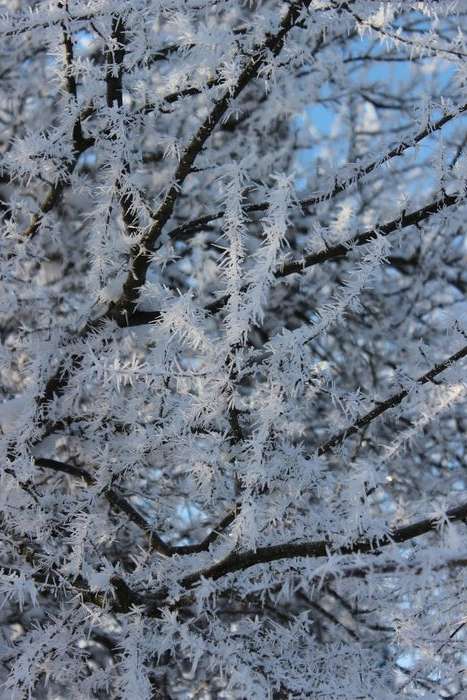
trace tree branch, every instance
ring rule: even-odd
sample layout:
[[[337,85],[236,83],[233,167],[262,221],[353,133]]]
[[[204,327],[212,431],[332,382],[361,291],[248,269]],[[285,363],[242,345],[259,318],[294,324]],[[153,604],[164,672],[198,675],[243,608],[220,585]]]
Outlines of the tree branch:
[[[338,432],[318,448],[318,455],[324,455],[334,447],[341,443],[348,437],[356,433],[370,424],[373,420],[381,415],[388,410],[400,404],[410,393],[410,389],[405,389],[378,403],[376,407],[358,419],[350,426],[343,430]],[[437,364],[429,371],[414,381],[415,384],[423,385],[432,381],[439,374],[461,359],[467,357],[467,346],[465,346],[442,362]]]
[[[231,509],[218,524],[199,544],[172,546],[165,543],[146,520],[133,505],[113,488],[107,488],[102,492],[111,507],[126,514],[130,520],[145,533],[149,540],[151,550],[169,557],[176,555],[188,555],[208,551],[211,544],[215,542],[222,533],[234,520],[239,510],[237,506]],[[45,458],[35,458],[34,462],[38,467],[64,473],[77,478],[83,479],[88,486],[96,483],[94,478],[86,469],[56,460]]]
[[[348,545],[339,546],[327,540],[299,543],[291,543],[268,546],[236,553],[232,553],[220,562],[207,569],[190,575],[181,580],[181,585],[187,588],[191,588],[203,578],[216,580],[228,574],[243,571],[254,566],[284,559],[297,558],[310,558],[328,557],[332,555],[370,554],[375,555],[379,554],[381,549],[390,545],[402,543],[420,536],[429,532],[439,530],[440,522],[439,518],[432,517],[390,530],[388,534],[381,537],[367,538],[356,540]],[[446,519],[450,521],[459,521],[467,519],[467,501],[446,511]]]
[[[139,512],[113,488],[108,488],[104,490],[103,494],[111,506],[116,509],[123,512],[128,516],[129,520],[138,526],[148,536],[153,550],[165,555],[169,555],[170,549],[150,526]],[[34,461],[36,465],[42,468],[64,473],[74,477],[83,479],[87,485],[95,485],[95,479],[86,469],[55,460],[43,458],[36,458]]]
[[[29,227],[23,232],[22,237],[31,239],[37,234],[44,215],[50,212],[60,201],[68,178],[73,172],[82,153],[94,144],[94,138],[84,138],[82,127],[82,121],[92,114],[94,108],[90,107],[86,109],[76,117],[72,131],[73,157],[67,167],[65,177],[60,178],[58,182],[54,184],[40,206],[40,210],[33,215]],[[73,70],[74,53],[72,37],[63,19],[61,25],[63,33],[63,40],[65,55],[65,75],[66,89],[73,103],[77,106],[77,85]],[[67,3],[59,3],[58,8],[68,11]]]
[[[455,110],[445,115],[432,124],[428,125],[412,138],[405,139],[396,146],[387,152],[384,156],[364,165],[350,177],[336,183],[333,189],[327,192],[303,199],[298,202],[301,208],[308,208],[317,205],[338,195],[383,164],[396,157],[400,156],[408,149],[413,147],[425,138],[439,130],[448,122],[467,111],[467,102]],[[169,231],[168,236],[173,240],[184,240],[194,233],[203,229],[210,223],[223,217],[225,212],[221,210],[198,218],[181,225]],[[250,213],[266,211],[268,207],[268,202],[262,202],[244,207],[244,213]]]
[[[450,195],[444,194],[442,197],[420,209],[408,214],[403,213],[395,219],[372,229],[358,234],[344,243],[329,247],[320,252],[307,255],[300,259],[286,263],[273,274],[278,279],[294,274],[301,274],[305,269],[324,262],[345,257],[353,248],[365,245],[379,236],[387,236],[394,232],[410,226],[417,225],[434,214],[438,213],[446,208],[458,203],[460,198],[459,194]],[[229,299],[229,295],[225,295],[205,306],[206,310],[212,313],[216,313],[224,307]],[[246,292],[248,288],[244,286],[241,291]]]
[[[145,236],[143,241],[131,251],[131,267],[120,298],[109,311],[109,316],[116,318],[125,318],[135,310],[139,289],[144,283],[151,258],[151,252],[162,231],[172,214],[182,186],[202,148],[232,103],[257,74],[270,52],[275,56],[280,52],[287,34],[296,24],[300,17],[302,9],[308,7],[310,0],[301,0],[292,4],[281,22],[279,31],[270,37],[255,51],[240,75],[236,85],[231,91],[227,91],[217,102],[198,130],[185,150],[174,175],[173,181],[154,218],[154,222]]]
[[[409,214],[403,213],[395,219],[372,229],[358,234],[344,243],[329,247],[318,253],[309,254],[300,259],[286,263],[280,268],[275,271],[274,276],[278,279],[294,274],[301,274],[308,268],[321,263],[345,257],[354,248],[367,244],[379,236],[387,236],[396,231],[421,223],[432,215],[458,203],[460,195],[450,195],[444,194],[441,198]],[[161,311],[143,311],[137,309],[119,325],[133,327],[161,320]],[[222,310],[228,301],[230,295],[226,294],[211,302],[204,307],[205,311],[215,314]],[[240,291],[244,293],[248,290],[248,286],[243,286]]]

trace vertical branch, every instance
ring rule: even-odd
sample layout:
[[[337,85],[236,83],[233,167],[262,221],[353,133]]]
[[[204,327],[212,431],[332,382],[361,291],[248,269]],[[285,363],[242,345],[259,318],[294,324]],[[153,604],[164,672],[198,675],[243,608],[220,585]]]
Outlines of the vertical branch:
[[[64,21],[61,24],[63,32],[63,40],[65,52],[65,78],[67,91],[77,105],[78,104],[77,93],[77,85],[75,76],[73,71],[74,55],[73,42],[72,37]],[[81,120],[79,114],[73,126],[73,138],[74,150],[78,151],[83,139]],[[68,2],[66,1],[64,6],[61,2],[58,7],[64,7],[68,13]]]
[[[110,109],[114,108],[121,109],[123,105],[123,81],[125,49],[127,36],[125,24],[120,14],[112,17],[112,28],[110,41],[105,53],[106,63],[106,99],[107,105]],[[138,217],[134,209],[134,198],[130,191],[126,188],[120,179],[116,184],[119,193],[122,217],[127,231],[131,234],[135,234],[138,227]],[[130,173],[130,164],[124,159],[122,171],[126,176]],[[115,140],[115,133],[111,138]]]
[[[112,108],[116,102],[117,107],[121,108],[123,104],[123,92],[122,88],[123,72],[123,63],[125,54],[126,34],[125,26],[121,16],[114,16],[112,19],[112,26],[110,42],[106,50],[106,94],[107,106]]]
[[[50,189],[40,206],[40,210],[34,214],[28,227],[23,233],[24,238],[32,238],[37,234],[44,215],[51,211],[60,201],[65,187],[67,176],[72,174],[82,153],[93,143],[93,139],[85,138],[82,129],[82,115],[78,113],[72,128],[73,158],[68,164],[65,176],[60,178]],[[78,107],[77,84],[73,71],[74,55],[72,36],[66,24],[63,20],[61,24],[63,34],[64,56],[65,84],[67,93]],[[59,2],[58,8],[68,10],[68,3]],[[83,114],[86,115],[86,109]]]

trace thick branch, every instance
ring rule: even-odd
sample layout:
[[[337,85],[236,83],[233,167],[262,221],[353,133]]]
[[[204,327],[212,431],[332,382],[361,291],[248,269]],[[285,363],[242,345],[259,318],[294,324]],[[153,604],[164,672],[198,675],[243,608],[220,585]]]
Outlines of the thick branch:
[[[111,41],[106,50],[106,101],[109,108],[116,107],[121,110],[123,104],[123,64],[125,56],[127,37],[125,25],[120,15],[112,17],[112,24]],[[121,213],[127,232],[131,235],[136,232],[139,222],[135,207],[134,198],[131,192],[125,188],[124,183],[119,180],[115,185],[120,197]],[[129,163],[125,161],[122,165],[122,170],[125,175],[130,173]],[[110,138],[115,140],[115,134]]]
[[[231,573],[245,570],[254,566],[284,559],[300,557],[314,558],[325,557],[332,555],[373,554],[379,554],[381,549],[394,543],[402,543],[420,536],[429,532],[438,530],[440,526],[440,518],[432,517],[407,525],[392,529],[388,534],[378,538],[363,538],[344,546],[338,546],[327,540],[299,543],[291,543],[261,547],[255,550],[233,553],[220,562],[205,570],[186,577],[181,581],[182,585],[189,588],[204,578],[215,580]],[[467,516],[467,502],[446,511],[446,520],[453,521],[465,520]]]
[[[107,106],[111,108],[115,105],[121,108],[123,104],[123,93],[122,89],[123,69],[123,62],[125,54],[125,48],[126,36],[124,23],[120,16],[114,16],[112,19],[111,44],[106,49],[106,96]]]

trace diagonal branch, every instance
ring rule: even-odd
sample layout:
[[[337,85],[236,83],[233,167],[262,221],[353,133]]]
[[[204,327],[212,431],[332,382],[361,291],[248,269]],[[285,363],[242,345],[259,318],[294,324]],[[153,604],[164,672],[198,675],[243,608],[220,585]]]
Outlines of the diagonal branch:
[[[144,532],[149,540],[151,551],[155,551],[165,556],[186,555],[208,551],[211,544],[215,542],[222,533],[234,520],[238,512],[238,507],[234,507],[227,514],[199,544],[172,546],[165,543],[141,514],[132,504],[113,488],[107,488],[103,494],[113,509],[123,512],[128,518],[132,522]],[[38,467],[66,474],[84,480],[86,484],[90,486],[96,484],[95,479],[87,469],[52,459],[42,458],[35,458],[34,462]]]
[[[330,191],[300,200],[299,205],[303,208],[315,206],[338,195],[380,166],[396,157],[400,156],[408,149],[413,147],[423,140],[442,128],[445,124],[467,111],[467,102],[458,108],[446,114],[434,123],[428,125],[412,138],[406,139],[390,150],[383,156],[361,167],[353,175],[338,182]],[[190,221],[171,230],[167,235],[173,240],[183,240],[190,237],[194,233],[203,229],[211,222],[221,219],[226,213],[222,210]],[[244,213],[250,213],[266,211],[268,207],[267,201],[255,204],[249,205],[244,208]]]
[[[344,243],[327,248],[319,253],[313,253],[302,258],[285,264],[281,269],[276,272],[276,277],[285,277],[328,260],[333,260],[344,257],[354,247],[365,245],[379,236],[386,236],[409,226],[415,226],[431,216],[440,212],[447,208],[459,203],[461,195],[444,193],[442,197],[409,214],[403,213],[395,219],[373,229],[358,234]]]
[[[331,247],[327,247],[319,253],[313,253],[305,256],[300,259],[286,263],[276,270],[275,277],[279,279],[294,274],[301,274],[305,269],[324,262],[345,257],[352,249],[366,244],[380,236],[387,236],[396,231],[421,223],[432,215],[458,203],[460,198],[459,194],[448,195],[444,193],[442,197],[427,205],[409,214],[403,213],[395,219],[391,221],[359,234],[345,242]],[[229,295],[225,295],[205,306],[206,310],[212,313],[216,313],[224,307],[229,299]],[[248,288],[244,286],[240,291],[245,292]]]
[[[318,448],[318,455],[323,455],[329,452],[333,448],[340,444],[348,437],[357,433],[363,428],[367,427],[371,422],[388,410],[397,406],[409,395],[411,389],[405,389],[378,403],[376,407],[356,420],[353,424],[340,431],[330,438]],[[465,346],[442,362],[437,364],[429,371],[415,380],[415,384],[423,385],[432,382],[436,376],[447,369],[454,364],[467,356],[467,346]]]
[[[125,499],[114,488],[108,488],[103,492],[105,497],[111,506],[116,509],[125,513],[131,521],[144,531],[149,538],[152,544],[152,548],[162,554],[167,555],[169,552],[169,548],[162,540],[130,502]],[[52,459],[40,458],[35,458],[34,462],[38,467],[55,471],[65,473],[71,476],[83,479],[87,485],[95,485],[95,479],[86,469]]]
[[[443,194],[443,196],[423,207],[409,214],[403,213],[395,219],[372,229],[358,234],[344,243],[329,247],[320,252],[307,255],[300,259],[286,263],[276,270],[274,276],[278,279],[294,274],[301,274],[309,267],[329,261],[345,257],[352,249],[366,244],[380,236],[387,236],[396,231],[418,224],[432,216],[459,202],[460,195],[456,194],[452,195]],[[126,320],[123,325],[132,327],[158,321],[161,317],[160,311],[142,311],[136,309]],[[226,294],[205,306],[205,311],[215,314],[222,310],[228,301],[230,295]],[[245,284],[240,291],[244,293],[249,289]]]
[[[412,52],[415,49],[421,53],[433,56],[441,55],[445,57],[454,56],[458,59],[465,60],[467,53],[444,47],[426,45],[410,40],[398,33],[394,33],[376,25],[370,21],[362,18],[350,8],[348,3],[342,3],[341,7],[351,14],[359,25],[369,27],[375,32],[385,37],[389,38],[396,44],[402,44],[411,47]]]
[[[131,267],[120,298],[109,311],[110,316],[124,318],[135,310],[139,289],[144,283],[151,258],[151,252],[165,225],[171,217],[182,186],[202,148],[233,102],[255,77],[271,52],[275,57],[280,53],[287,33],[297,24],[303,8],[307,8],[311,0],[301,0],[292,4],[280,24],[279,31],[271,36],[255,51],[240,75],[234,88],[228,91],[219,99],[194,136],[183,153],[171,184],[156,214],[153,222],[142,242],[131,250]]]
[[[215,580],[234,572],[243,571],[254,566],[280,560],[294,558],[312,558],[327,557],[333,555],[371,554],[376,555],[380,553],[381,549],[394,543],[399,544],[410,540],[430,532],[439,530],[440,524],[440,517],[431,517],[400,527],[391,529],[388,534],[380,537],[366,538],[359,539],[347,545],[341,546],[325,540],[299,543],[290,543],[268,546],[242,552],[233,552],[223,560],[209,568],[185,577],[181,582],[184,587],[191,588],[203,578]],[[467,501],[446,511],[445,518],[450,521],[461,521],[467,519]]]

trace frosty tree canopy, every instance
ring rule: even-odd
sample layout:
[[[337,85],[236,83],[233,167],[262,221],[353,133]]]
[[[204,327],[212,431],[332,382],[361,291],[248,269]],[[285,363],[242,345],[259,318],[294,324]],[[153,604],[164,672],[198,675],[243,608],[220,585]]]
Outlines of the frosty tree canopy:
[[[467,250],[466,232],[467,56],[464,1],[276,0],[4,0],[0,7],[0,191],[1,245],[0,563],[1,697],[150,700],[157,698],[462,698],[466,692],[467,492],[466,484]]]

